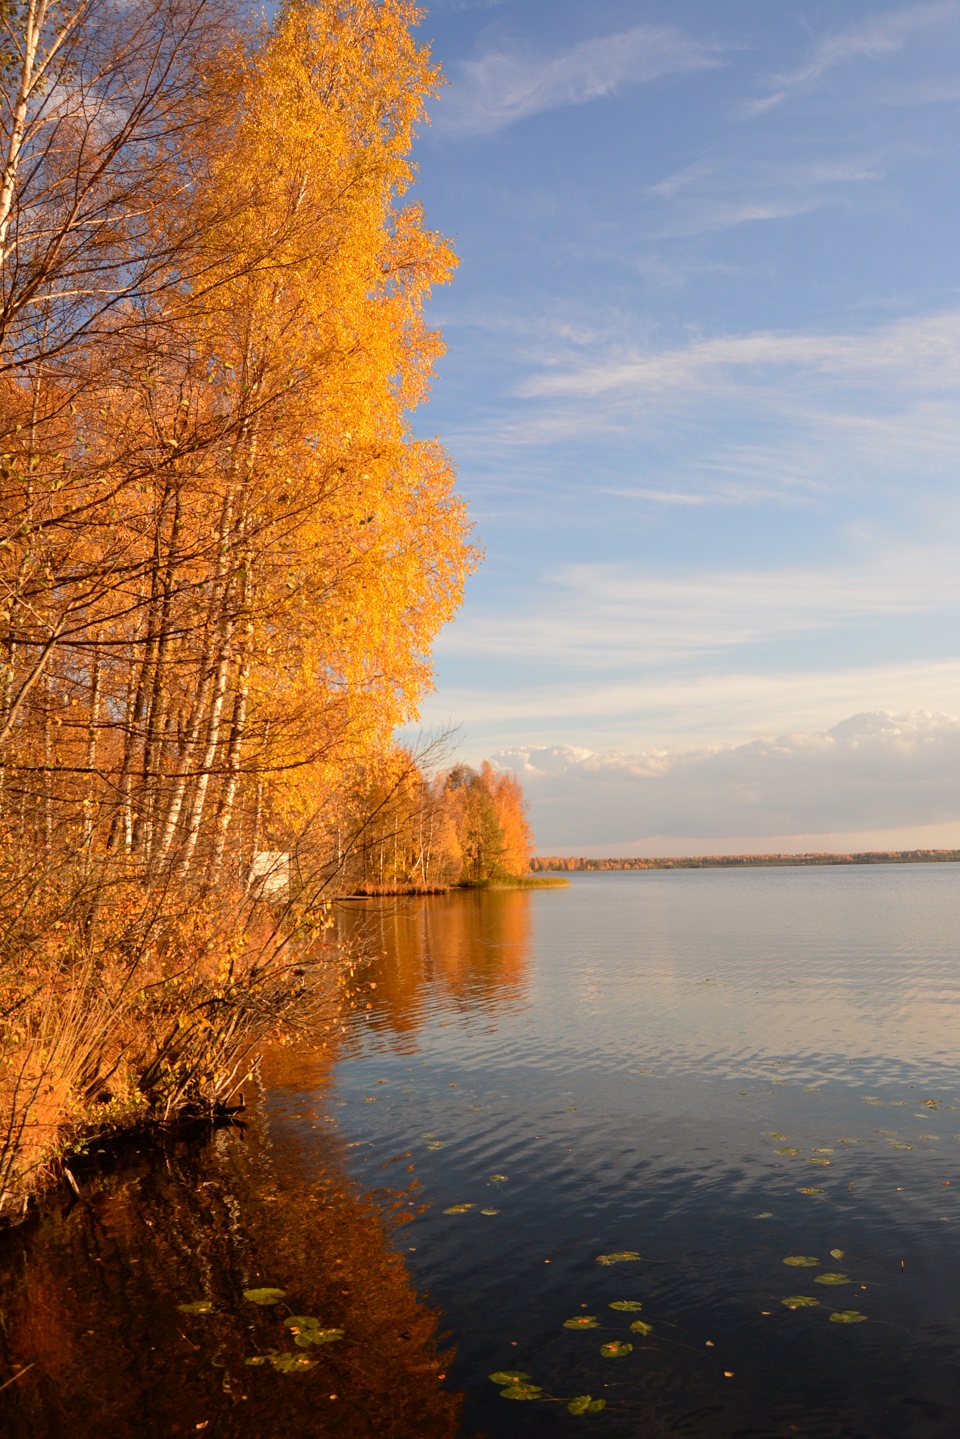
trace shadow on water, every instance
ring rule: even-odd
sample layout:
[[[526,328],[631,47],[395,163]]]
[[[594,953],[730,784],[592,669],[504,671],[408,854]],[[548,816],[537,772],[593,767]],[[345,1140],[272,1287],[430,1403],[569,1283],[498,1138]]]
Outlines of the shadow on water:
[[[451,1354],[438,1333],[438,1314],[421,1303],[389,1235],[411,1212],[412,1194],[396,1190],[391,1204],[366,1198],[344,1178],[338,1139],[329,1130],[314,1139],[306,1172],[295,1147],[274,1144],[260,1104],[244,1131],[221,1129],[206,1138],[134,1145],[102,1161],[99,1174],[81,1183],[82,1198],[51,1207],[0,1240],[1,1383],[30,1366],[0,1393],[0,1430],[6,1439],[44,1439],[209,1433],[255,1439],[274,1434],[449,1439],[457,1432],[461,1400],[442,1385]],[[298,1348],[290,1316],[310,1316],[325,1330],[343,1330],[343,1339]],[[279,1303],[256,1304],[243,1291],[269,1287],[286,1291]],[[273,1059],[271,1083],[299,1082],[287,1059]],[[200,1303],[209,1312],[185,1312],[178,1306]]]

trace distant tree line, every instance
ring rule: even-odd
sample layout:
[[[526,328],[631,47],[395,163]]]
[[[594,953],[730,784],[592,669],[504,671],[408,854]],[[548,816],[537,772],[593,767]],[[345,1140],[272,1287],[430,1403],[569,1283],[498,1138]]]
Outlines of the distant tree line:
[[[960,850],[923,850],[865,852],[861,853],[749,854],[717,856],[600,858],[535,856],[530,863],[530,868],[535,873],[734,868],[919,863],[946,863],[960,861]]]

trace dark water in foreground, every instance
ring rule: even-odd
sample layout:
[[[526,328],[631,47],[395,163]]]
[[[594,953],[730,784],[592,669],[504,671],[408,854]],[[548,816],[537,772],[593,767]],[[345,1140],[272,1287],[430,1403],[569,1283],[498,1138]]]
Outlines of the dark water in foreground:
[[[953,1436],[960,1417],[960,866],[576,875],[569,891],[489,893],[359,906],[344,920],[384,954],[357,978],[347,1034],[336,1066],[291,1051],[272,1058],[260,1103],[244,1135],[222,1132],[202,1149],[181,1144],[161,1155],[133,1154],[71,1206],[8,1238],[0,1251],[3,1380],[29,1362],[35,1367],[0,1394],[0,1435],[387,1435],[402,1439],[515,1436],[862,1436],[867,1439]],[[486,1376],[518,1365],[544,1397],[511,1403]],[[344,1336],[320,1347],[296,1348],[288,1317],[311,1316]],[[606,1400],[605,1412],[573,1417],[559,1401],[586,1394]],[[287,1291],[275,1307],[245,1301],[242,1290],[269,1285]],[[304,1372],[244,1363],[273,1351],[279,1362],[317,1361]],[[181,1313],[178,1304],[208,1301],[210,1313]],[[597,1327],[564,1328],[566,1320],[593,1316]],[[609,1343],[633,1346],[615,1358],[601,1352]]]

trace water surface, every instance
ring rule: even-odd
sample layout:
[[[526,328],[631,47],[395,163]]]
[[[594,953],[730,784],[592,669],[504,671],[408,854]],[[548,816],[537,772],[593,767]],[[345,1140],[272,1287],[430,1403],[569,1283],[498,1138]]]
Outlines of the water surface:
[[[920,866],[573,875],[569,890],[477,893],[349,906],[341,922],[375,956],[356,976],[336,1064],[288,1051],[272,1058],[248,1130],[158,1160],[141,1154],[3,1249],[6,1372],[37,1366],[0,1395],[12,1436],[57,1434],[64,1413],[95,1415],[116,1387],[109,1422],[73,1433],[342,1434],[540,1436],[860,1436],[871,1439],[953,1435],[960,1410],[960,923],[960,867]],[[344,1328],[344,1340],[311,1352],[312,1370],[288,1375],[244,1360],[284,1345],[283,1309],[253,1311],[241,1292],[252,1284],[282,1285],[299,1311]],[[542,1399],[507,1401],[487,1375],[516,1367],[541,1388]],[[607,1401],[602,1414],[571,1417],[565,1402],[582,1394]],[[211,1294],[212,1315],[183,1315],[177,1304]],[[619,1358],[601,1353],[610,1342],[633,1345]],[[564,1328],[567,1320],[594,1316],[597,1327]]]

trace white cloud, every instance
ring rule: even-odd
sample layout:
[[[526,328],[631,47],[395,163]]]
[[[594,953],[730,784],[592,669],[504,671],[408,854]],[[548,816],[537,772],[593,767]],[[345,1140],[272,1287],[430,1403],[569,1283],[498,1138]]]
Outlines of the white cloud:
[[[435,110],[435,123],[440,130],[456,136],[490,134],[538,112],[587,102],[613,94],[625,86],[650,82],[665,75],[702,70],[721,63],[716,47],[692,40],[671,29],[640,25],[616,34],[588,39],[546,56],[528,50],[499,48],[470,61],[463,62]]]
[[[541,852],[578,852],[604,844],[617,846],[610,853],[622,853],[653,838],[659,841],[720,838],[819,836],[883,831],[889,833],[925,826],[955,826],[960,818],[960,719],[956,715],[859,713],[826,731],[786,733],[754,739],[741,745],[683,751],[659,749],[639,753],[601,752],[570,746],[524,746],[502,751],[495,757],[498,765],[516,770],[532,803],[534,826]]]
[[[742,103],[737,112],[744,118],[756,118],[779,106],[792,94],[815,86],[825,74],[838,67],[862,60],[879,61],[902,51],[911,38],[926,32],[940,30],[945,22],[955,21],[960,12],[954,0],[941,0],[937,3],[924,4],[876,15],[821,39],[805,62],[794,70],[771,77],[771,91],[764,96]]]
[[[806,564],[763,569],[718,570],[676,575],[637,572],[615,565],[573,565],[557,573],[535,597],[536,608],[525,614],[515,606],[501,616],[467,612],[441,635],[437,650],[463,657],[493,657],[520,662],[575,666],[588,672],[621,667],[683,662],[806,633],[821,633],[900,617],[955,613],[960,606],[960,572],[953,543],[895,547],[867,537],[864,555],[834,564]]]
[[[932,315],[912,317],[860,334],[786,334],[763,331],[696,341],[680,348],[624,354],[562,370],[545,370],[525,382],[519,392],[525,397],[576,397],[628,391],[632,396],[652,395],[671,390],[702,397],[705,385],[716,392],[729,390],[732,376],[752,376],[760,384],[773,372],[798,369],[820,379],[877,383],[938,392],[960,385],[960,312],[950,311]]]

